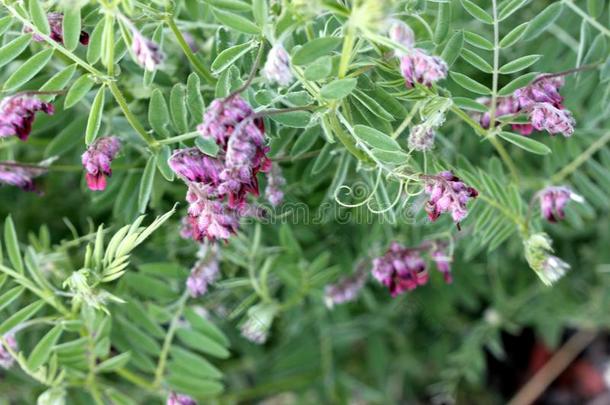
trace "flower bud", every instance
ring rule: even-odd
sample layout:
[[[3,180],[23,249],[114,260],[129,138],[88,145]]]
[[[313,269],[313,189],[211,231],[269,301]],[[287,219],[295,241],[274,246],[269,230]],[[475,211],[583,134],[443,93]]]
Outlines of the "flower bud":
[[[545,285],[551,285],[557,281],[570,269],[570,265],[559,258],[551,254],[553,251],[550,239],[546,233],[537,233],[530,236],[524,243],[525,253],[525,257],[528,263]]]
[[[418,83],[429,87],[440,80],[446,78],[448,67],[444,60],[437,56],[430,56],[420,49],[414,48],[408,54],[401,56],[400,62],[400,66],[402,74],[405,79],[407,88],[413,88]]]
[[[410,49],[414,47],[415,43],[415,36],[413,30],[407,24],[402,21],[398,20],[393,20],[389,29],[388,35],[391,40],[406,47]],[[402,55],[402,52],[395,52],[399,55]]]
[[[434,145],[435,135],[434,131],[431,127],[424,125],[415,125],[411,130],[408,139],[408,144],[409,148],[418,151],[423,152],[431,150]]]
[[[274,318],[278,311],[277,305],[270,303],[260,303],[250,308],[247,313],[247,318],[240,328],[242,336],[252,342],[258,344],[264,344],[266,341]]]
[[[567,187],[555,187],[551,186],[541,190],[539,194],[541,214],[544,218],[550,222],[556,222],[565,218],[565,211],[566,204],[571,200],[582,203],[584,201],[583,197],[573,192]]]
[[[267,59],[262,70],[262,74],[269,83],[276,83],[281,86],[286,87],[290,85],[293,80],[293,75],[290,69],[290,57],[284,48],[281,43],[276,43],[269,52],[267,56]]]
[[[132,30],[133,37],[132,42],[132,50],[136,58],[136,62],[146,70],[153,71],[162,63],[165,58],[164,54],[160,49],[159,45],[145,37],[141,33],[135,29]]]
[[[121,146],[120,140],[114,136],[100,138],[93,142],[82,155],[82,163],[86,171],[86,180],[90,190],[104,190],[106,187],[106,176],[110,177],[112,173],[110,165],[118,152]]]

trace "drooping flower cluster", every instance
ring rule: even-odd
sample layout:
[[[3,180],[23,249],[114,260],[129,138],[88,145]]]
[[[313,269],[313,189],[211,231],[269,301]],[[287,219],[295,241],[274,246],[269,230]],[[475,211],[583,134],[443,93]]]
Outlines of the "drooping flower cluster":
[[[47,14],[47,19],[49,24],[50,32],[49,37],[58,43],[63,44],[63,22],[64,14],[56,12],[52,12]],[[88,45],[89,41],[89,34],[84,30],[80,32],[79,41],[83,45]],[[34,34],[32,38],[36,41],[41,42],[45,40],[38,34]],[[31,27],[26,27],[23,31],[27,33],[32,31]]]
[[[272,165],[267,178],[268,182],[265,191],[265,195],[270,204],[275,207],[282,203],[284,195],[282,188],[286,183],[286,181],[282,174],[280,166],[275,163]]]
[[[86,171],[86,179],[89,189],[94,190],[105,190],[107,182],[106,176],[110,177],[112,173],[110,165],[118,152],[121,146],[120,140],[114,136],[100,138],[93,142],[82,155],[82,163]]]
[[[143,36],[137,29],[133,28],[132,31],[132,50],[136,58],[136,62],[146,70],[153,71],[162,63],[165,58],[165,56],[158,44]]]
[[[524,242],[525,252],[525,257],[528,263],[545,285],[551,285],[563,277],[566,271],[570,269],[570,265],[559,258],[553,255],[552,240],[544,233],[537,233],[532,235]]]
[[[35,191],[36,189],[34,181],[34,178],[38,177],[47,173],[48,169],[43,165],[29,165],[11,161],[2,161],[0,164],[0,183],[18,187],[26,191]]]
[[[192,268],[186,283],[189,294],[194,298],[198,297],[206,293],[208,289],[208,287],[218,279],[220,273],[217,253],[217,249],[214,245],[209,247],[203,247],[198,254],[198,259]]]
[[[281,86],[285,87],[291,84],[294,78],[290,68],[290,59],[289,55],[281,43],[278,42],[272,47],[267,56],[267,59],[263,67],[262,72],[263,77],[270,83],[276,83]]]
[[[542,216],[550,222],[556,222],[565,218],[565,208],[569,201],[571,200],[582,203],[584,201],[583,197],[575,193],[567,187],[559,186],[561,187],[551,186],[544,189],[539,192],[540,206]]]
[[[450,171],[443,171],[434,176],[426,176],[425,192],[429,197],[425,208],[431,221],[435,221],[442,213],[450,212],[454,222],[458,223],[466,217],[467,213],[466,205],[469,200],[478,196],[478,192],[472,187],[468,186]]]
[[[356,299],[360,293],[366,281],[367,275],[364,266],[358,266],[354,273],[341,279],[335,283],[326,286],[324,292],[324,300],[325,304],[329,309],[339,304],[350,302]]]
[[[246,321],[240,326],[241,335],[248,340],[257,344],[262,344],[266,342],[274,318],[278,310],[277,305],[270,303],[260,303],[253,306],[248,310]]]
[[[413,126],[409,134],[408,141],[408,146],[410,149],[422,152],[431,150],[434,145],[435,137],[435,133],[433,128],[427,125],[421,124]]]
[[[9,369],[14,363],[14,358],[1,341],[0,342],[0,367],[5,369]],[[4,342],[6,343],[11,350],[15,352],[18,351],[18,346],[16,340],[12,334],[5,334],[3,337]]]
[[[425,261],[421,254],[426,251],[430,252],[431,259],[435,262],[438,269],[443,275],[445,282],[451,283],[452,279],[450,267],[451,257],[446,251],[446,246],[439,242],[424,242],[419,247],[413,248],[407,248],[396,242],[392,242],[389,249],[384,256],[373,259],[372,275],[382,284],[388,288],[393,298],[402,293],[416,289],[419,286],[425,285],[429,279],[429,275]]]
[[[195,400],[191,397],[187,395],[175,393],[176,392],[171,392],[167,398],[166,405],[197,405],[197,401]]]
[[[255,117],[252,108],[238,95],[225,100],[214,100],[204,115],[204,122],[197,127],[203,137],[215,141],[220,149],[216,157],[207,156],[195,148],[177,150],[169,159],[169,164],[173,171],[189,185],[187,200],[190,204],[188,209],[189,233],[195,240],[201,241],[205,238],[212,240],[229,238],[238,229],[239,217],[257,213],[246,204],[246,197],[250,194],[258,197],[259,191],[258,181],[256,177],[259,172],[267,172],[272,164],[266,155],[268,148],[265,144],[264,128],[261,120]]]
[[[41,111],[49,115],[54,114],[54,108],[52,104],[43,101],[33,96],[25,94],[20,94],[4,98],[0,104],[0,138],[4,137],[15,136],[24,141],[26,140],[31,132],[36,111]]]
[[[496,117],[522,113],[527,115],[530,123],[518,124],[512,124],[513,130],[517,131],[524,135],[528,135],[535,129],[539,131],[544,130],[553,135],[559,133],[568,136],[572,135],[575,122],[570,111],[563,107],[563,98],[558,91],[564,84],[563,77],[541,75],[528,86],[518,89],[510,96],[498,98],[495,113]],[[479,117],[482,128],[490,128],[490,113],[486,112]],[[476,100],[485,105],[490,106],[490,98],[481,98]]]

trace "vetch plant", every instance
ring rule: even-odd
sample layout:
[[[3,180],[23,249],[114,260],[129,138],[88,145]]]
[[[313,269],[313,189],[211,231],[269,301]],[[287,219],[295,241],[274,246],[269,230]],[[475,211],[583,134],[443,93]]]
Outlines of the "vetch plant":
[[[485,382],[486,355],[504,359],[502,335],[531,327],[551,345],[557,343],[566,320],[573,327],[607,327],[610,160],[610,76],[608,6],[604,1],[338,0],[293,1],[243,0],[166,1],[0,0],[0,180],[4,222],[0,263],[0,392],[10,403],[170,404],[276,402],[368,403],[488,401],[501,395]]]

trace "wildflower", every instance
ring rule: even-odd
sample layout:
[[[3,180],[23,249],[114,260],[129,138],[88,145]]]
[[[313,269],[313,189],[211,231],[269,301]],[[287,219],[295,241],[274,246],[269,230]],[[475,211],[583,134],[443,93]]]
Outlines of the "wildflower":
[[[197,405],[197,402],[191,397],[187,395],[180,394],[174,393],[176,392],[171,392],[167,398],[166,405]]]
[[[393,41],[405,47],[410,49],[414,47],[415,43],[415,38],[414,33],[410,26],[403,22],[399,20],[393,20],[390,26],[389,31],[389,38]],[[397,55],[403,55],[403,52],[396,52]]]
[[[53,40],[63,45],[63,22],[64,14],[56,12],[52,12],[47,14],[47,19],[49,24],[50,32],[49,37]],[[89,34],[84,30],[80,32],[79,41],[82,45],[88,45],[89,41]],[[44,38],[37,34],[34,34],[32,38],[35,41],[39,42],[43,42]],[[27,33],[32,31],[31,27],[26,27],[23,31]]]
[[[550,222],[556,222],[565,218],[565,214],[564,209],[569,201],[572,200],[578,202],[582,202],[584,201],[583,197],[575,193],[567,187],[556,187],[550,186],[540,191],[539,195],[541,212],[544,218]]]
[[[409,88],[415,87],[416,83],[422,84],[429,87],[439,80],[446,78],[448,67],[446,63],[439,57],[435,56],[430,56],[421,49],[417,48],[413,48],[408,54],[401,56],[401,61],[400,66],[402,74],[406,81],[406,86]]]
[[[272,83],[274,82],[284,87],[288,86],[293,80],[293,75],[290,69],[290,57],[284,48],[281,43],[276,43],[271,49],[267,55],[267,59],[262,70],[262,74],[268,82]]]
[[[473,188],[468,186],[464,183],[450,171],[444,171],[435,176],[430,176],[425,187],[425,192],[430,196],[425,208],[431,221],[435,221],[443,212],[451,212],[453,221],[459,224],[467,215],[466,205],[469,200],[478,196],[478,192]]]
[[[13,161],[4,161],[0,163],[0,183],[2,183],[18,187],[26,191],[35,191],[36,189],[34,181],[34,178],[38,177],[47,173],[48,169],[43,165],[31,165],[23,164]]]
[[[190,182],[204,183],[216,186],[219,184],[220,180],[219,176],[222,169],[222,165],[220,161],[210,156],[206,155],[197,148],[193,147],[175,151],[168,161],[170,168],[185,181]]]
[[[239,220],[238,211],[232,209],[228,207],[221,201],[210,199],[206,196],[205,185],[198,183],[190,183],[187,195],[187,202],[189,202],[188,214],[188,218],[191,228],[191,233],[194,240],[202,242],[205,237],[210,240],[227,239],[236,232],[239,225]]]
[[[419,125],[415,125],[411,130],[408,139],[408,144],[409,148],[418,151],[427,151],[431,150],[434,145],[435,135],[433,128],[426,125],[421,124]]]
[[[572,135],[574,131],[574,126],[575,122],[570,111],[565,109],[558,108],[549,103],[537,103],[532,107],[530,115],[532,126],[537,130],[545,130],[551,134],[561,133],[567,137]]]
[[[267,198],[271,205],[275,207],[283,202],[284,194],[281,188],[286,184],[286,181],[282,174],[281,169],[279,165],[274,163],[271,167],[268,177],[268,181],[267,186],[265,190],[265,194]]]
[[[247,318],[240,328],[242,336],[254,343],[258,344],[262,344],[266,342],[273,321],[278,309],[276,305],[271,303],[260,303],[250,308],[247,313]]]
[[[193,298],[199,297],[207,292],[208,286],[216,281],[219,276],[219,265],[217,257],[217,251],[213,248],[208,249],[203,249],[199,254],[200,257],[192,268],[186,283],[188,291]]]
[[[91,144],[82,156],[82,163],[86,171],[86,179],[89,189],[94,190],[104,190],[106,187],[106,176],[110,177],[112,173],[110,165],[120,148],[121,144],[118,138],[113,136],[99,138]]]
[[[18,346],[16,340],[12,334],[5,334],[0,341],[0,367],[5,369],[9,369],[14,363],[14,359],[7,347],[14,352],[18,351]]]
[[[41,111],[49,115],[54,114],[54,109],[52,104],[44,102],[37,98],[26,94],[5,97],[0,103],[0,138],[14,135],[25,142],[31,132],[36,111]]]
[[[392,297],[394,297],[406,291],[409,291],[427,283],[429,276],[426,268],[426,264],[418,250],[406,248],[394,241],[385,255],[374,259],[372,273],[377,280],[388,288]]]
[[[142,66],[145,70],[154,71],[162,62],[165,58],[164,54],[160,49],[159,45],[142,35],[139,31],[134,28],[132,31],[133,38],[132,43],[132,50],[135,55],[137,63]]]
[[[337,283],[326,285],[324,293],[324,298],[325,304],[329,309],[338,304],[341,304],[355,300],[358,296],[366,281],[366,273],[363,266],[359,266],[353,274],[342,278]]]
[[[453,280],[451,272],[451,268],[450,264],[453,258],[437,243],[430,254],[432,259],[436,265],[437,269],[441,272],[446,283],[452,283]]]
[[[532,235],[524,242],[525,252],[525,257],[528,263],[545,285],[551,285],[557,281],[570,269],[570,265],[559,258],[551,254],[553,251],[550,238],[544,233],[537,233]]]
[[[546,77],[542,74],[528,86],[518,89],[514,93],[514,97],[518,102],[521,109],[525,110],[530,108],[537,103],[549,103],[556,107],[561,107],[561,103],[563,102],[563,97],[559,94],[559,89],[564,85],[564,81],[563,77]]]

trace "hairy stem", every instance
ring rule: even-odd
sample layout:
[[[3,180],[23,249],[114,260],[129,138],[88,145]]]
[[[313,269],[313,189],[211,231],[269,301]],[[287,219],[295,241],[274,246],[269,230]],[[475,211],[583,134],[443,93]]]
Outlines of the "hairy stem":
[[[493,62],[492,85],[491,103],[490,112],[490,125],[489,130],[490,132],[494,130],[495,126],[496,106],[497,100],[499,65],[499,53],[500,49],[499,40],[499,22],[497,16],[497,4],[496,0],[492,0],[493,29],[494,48],[493,49]]]

